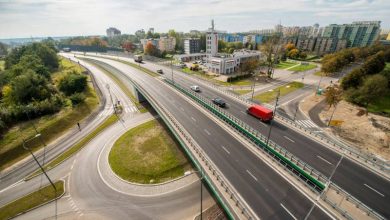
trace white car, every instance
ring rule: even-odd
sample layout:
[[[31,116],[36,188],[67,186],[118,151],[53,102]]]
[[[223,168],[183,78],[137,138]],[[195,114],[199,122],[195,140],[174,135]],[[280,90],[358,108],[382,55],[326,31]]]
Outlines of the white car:
[[[199,86],[195,85],[194,85],[190,87],[191,89],[192,90],[196,92],[200,92],[200,90]]]

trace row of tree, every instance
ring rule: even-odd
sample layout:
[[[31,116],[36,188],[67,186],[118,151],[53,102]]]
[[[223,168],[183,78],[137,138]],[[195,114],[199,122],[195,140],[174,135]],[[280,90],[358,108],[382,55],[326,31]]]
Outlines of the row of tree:
[[[344,49],[332,54],[325,55],[321,62],[322,64],[321,71],[328,75],[331,75],[342,70],[345,66],[355,61],[359,62],[364,59],[375,54],[380,51],[383,51],[385,60],[390,60],[390,48],[379,44],[374,45],[369,47],[359,48],[350,48]]]
[[[55,47],[51,44],[45,43],[33,43],[33,44],[13,49],[5,58],[5,70],[0,72],[0,134],[6,130],[6,128],[17,122],[30,119],[57,112],[66,105],[67,99],[71,100],[74,105],[83,101],[85,97],[82,93],[85,89],[87,85],[87,80],[86,76],[73,72],[67,72],[56,84],[52,79],[52,73],[58,70],[59,66],[59,59],[57,56]]]
[[[308,54],[304,52],[297,49],[293,43],[289,43],[285,45],[283,49],[282,59],[285,60],[286,58],[297,59],[306,59],[307,55]]]

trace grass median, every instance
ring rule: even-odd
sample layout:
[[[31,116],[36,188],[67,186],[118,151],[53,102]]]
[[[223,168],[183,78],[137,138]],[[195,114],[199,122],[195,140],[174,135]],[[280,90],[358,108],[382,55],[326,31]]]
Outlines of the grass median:
[[[299,63],[286,61],[281,61],[281,62],[277,64],[275,68],[280,69],[285,69],[289,68],[298,64]]]
[[[176,140],[161,120],[152,120],[136,127],[128,131],[116,141],[109,155],[109,164],[114,172],[123,179],[131,182],[144,184],[159,183],[174,179],[183,175],[185,171],[191,166]]]
[[[317,65],[313,64],[301,64],[301,65],[294,67],[293,67],[287,70],[298,72],[303,71],[307,71],[313,69],[317,67]]]
[[[43,147],[42,141],[47,144],[61,136],[69,129],[76,126],[77,122],[80,122],[93,112],[97,108],[99,101],[90,79],[88,75],[88,87],[84,94],[85,94],[86,98],[84,102],[74,106],[69,105],[64,107],[60,112],[52,115],[48,115],[29,121],[19,123],[9,129],[0,140],[0,171],[19,161],[28,155],[28,153],[22,146],[22,141],[19,135],[22,133],[25,139],[32,139],[26,143],[27,146],[35,151]],[[74,71],[81,73],[84,69],[68,60],[62,58],[60,61],[60,68],[58,72],[54,73],[52,77],[54,81],[60,78],[65,72]],[[33,124],[36,127],[39,133],[41,134],[39,138],[33,138],[36,134]]]
[[[18,214],[26,212],[45,203],[50,201],[63,195],[64,191],[64,181],[61,180],[54,183],[58,192],[56,193],[51,185],[46,186],[41,189],[31,193],[8,204],[0,208],[0,219],[10,219],[16,217]]]
[[[253,90],[234,90],[234,94],[235,93],[239,95],[243,95],[248,93],[252,91]]]
[[[86,136],[59,156],[45,165],[44,168],[45,170],[49,170],[53,168],[67,159],[84,147],[87,143],[95,137],[101,132],[105,129],[113,124],[118,121],[118,119],[116,115],[112,115],[109,117],[103,122],[93,131]],[[42,173],[41,170],[37,170],[26,178],[28,180]]]
[[[297,90],[304,87],[304,84],[300,82],[291,82],[286,85],[281,86],[276,88],[271,91],[268,91],[264,93],[254,96],[254,99],[259,101],[262,102],[270,102],[276,99],[277,94],[279,89],[280,89],[280,96],[282,96],[287,95],[287,94]]]

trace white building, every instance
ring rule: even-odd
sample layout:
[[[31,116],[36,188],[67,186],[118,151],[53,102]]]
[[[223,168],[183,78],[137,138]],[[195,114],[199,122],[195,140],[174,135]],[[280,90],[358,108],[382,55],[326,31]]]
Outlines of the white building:
[[[175,51],[176,42],[176,38],[172,37],[161,37],[158,42],[158,48],[160,51],[164,51],[169,52]]]
[[[213,56],[217,55],[218,49],[218,33],[215,31],[214,26],[214,21],[213,19],[211,25],[211,29],[208,30],[206,37],[206,54],[209,56]]]

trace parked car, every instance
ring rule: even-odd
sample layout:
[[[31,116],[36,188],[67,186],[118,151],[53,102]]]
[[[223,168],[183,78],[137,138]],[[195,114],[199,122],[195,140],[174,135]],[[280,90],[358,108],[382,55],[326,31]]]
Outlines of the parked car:
[[[216,105],[223,108],[226,107],[226,102],[220,98],[216,98],[212,99],[212,102]]]
[[[163,70],[162,69],[158,69],[157,72],[157,73],[162,74],[163,74]]]
[[[253,105],[249,107],[248,106],[247,113],[265,122],[268,122],[272,120],[273,118],[273,111],[269,109],[259,105]]]
[[[190,87],[191,89],[192,90],[196,92],[200,92],[200,90],[199,86],[195,85],[194,85]]]

